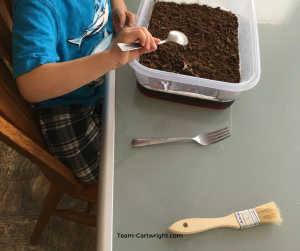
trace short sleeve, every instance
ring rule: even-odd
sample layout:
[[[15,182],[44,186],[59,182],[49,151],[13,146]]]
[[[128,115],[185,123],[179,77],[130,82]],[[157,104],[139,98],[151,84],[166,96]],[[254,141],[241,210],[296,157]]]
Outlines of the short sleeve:
[[[58,28],[55,16],[52,10],[46,5],[36,0],[20,0],[14,9],[13,30],[13,42],[12,40],[13,50],[14,76],[15,80],[19,76],[32,70],[41,65],[48,63],[54,63],[60,61],[57,52]]]

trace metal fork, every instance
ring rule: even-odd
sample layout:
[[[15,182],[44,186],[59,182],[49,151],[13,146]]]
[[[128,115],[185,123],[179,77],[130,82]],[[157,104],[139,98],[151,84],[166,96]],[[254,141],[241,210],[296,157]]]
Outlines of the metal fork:
[[[163,138],[143,139],[133,139],[131,144],[135,147],[151,145],[164,143],[171,142],[186,140],[193,140],[200,144],[201,145],[209,145],[217,143],[229,137],[230,137],[230,133],[228,129],[228,127],[222,129],[207,133],[197,135],[196,137],[192,138],[187,138],[183,137],[177,138]]]

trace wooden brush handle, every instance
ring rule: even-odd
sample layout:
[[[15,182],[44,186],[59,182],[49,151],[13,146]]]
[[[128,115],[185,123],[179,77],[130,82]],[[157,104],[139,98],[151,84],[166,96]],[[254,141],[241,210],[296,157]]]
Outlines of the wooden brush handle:
[[[238,229],[241,227],[240,226],[234,213],[233,214],[220,218],[193,218],[181,220],[175,223],[168,228],[168,231],[180,234],[192,234],[205,231],[216,228],[223,227],[229,227]]]

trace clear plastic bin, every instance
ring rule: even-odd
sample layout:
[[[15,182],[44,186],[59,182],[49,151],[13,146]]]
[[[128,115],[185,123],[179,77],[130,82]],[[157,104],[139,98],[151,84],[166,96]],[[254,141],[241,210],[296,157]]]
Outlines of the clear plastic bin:
[[[254,4],[254,0],[188,0],[172,0],[174,1],[162,0],[166,2],[184,3],[198,3],[202,5],[208,5],[212,7],[219,7],[224,10],[230,11],[237,15],[239,25],[238,32],[240,61],[241,83],[232,83],[212,80],[179,74],[166,72],[148,68],[140,64],[138,59],[130,63],[131,67],[135,70],[139,90],[146,95],[157,98],[182,103],[200,106],[217,109],[223,109],[228,108],[232,104],[242,91],[248,90],[254,87],[259,81],[261,72],[260,63],[259,43],[255,8]],[[138,11],[135,26],[141,26],[148,27],[149,22],[154,4],[154,0],[142,0]],[[159,83],[159,85],[153,85],[153,83]],[[192,92],[186,91],[190,89],[193,90]]]

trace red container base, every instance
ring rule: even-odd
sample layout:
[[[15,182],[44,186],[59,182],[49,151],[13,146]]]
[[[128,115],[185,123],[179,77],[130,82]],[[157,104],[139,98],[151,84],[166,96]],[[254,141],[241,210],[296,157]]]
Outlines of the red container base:
[[[235,100],[227,102],[220,102],[209,100],[203,99],[184,96],[176,95],[168,93],[151,90],[140,85],[138,81],[137,80],[137,85],[140,92],[146,96],[153,98],[184,104],[195,106],[208,108],[212,109],[216,109],[220,110],[225,109],[231,106]]]

